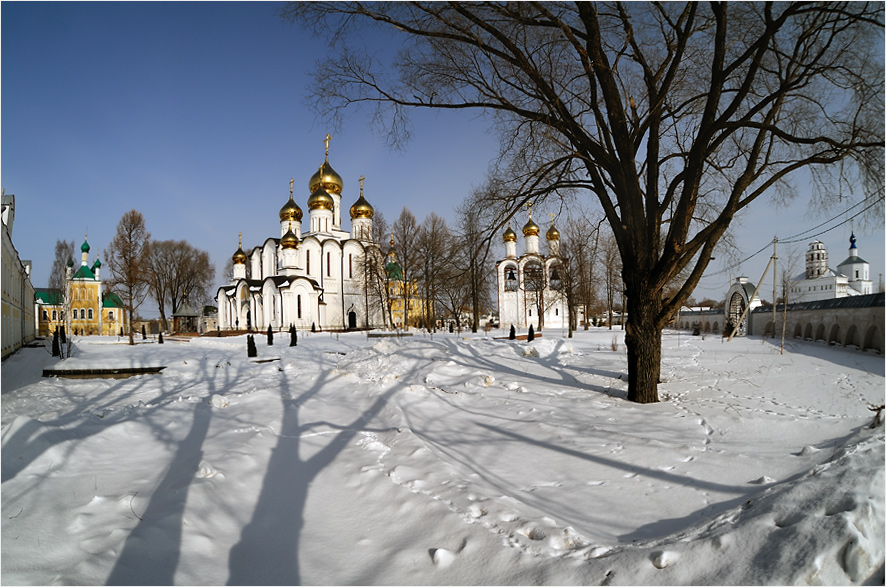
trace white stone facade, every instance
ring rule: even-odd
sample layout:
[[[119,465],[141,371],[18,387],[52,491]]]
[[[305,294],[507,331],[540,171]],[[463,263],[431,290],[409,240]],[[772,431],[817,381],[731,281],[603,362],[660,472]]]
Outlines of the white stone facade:
[[[247,253],[240,247],[234,257],[234,273],[232,282],[218,289],[216,299],[218,306],[218,329],[223,330],[243,330],[266,331],[269,325],[275,330],[287,330],[292,324],[299,330],[317,329],[330,330],[383,326],[383,318],[379,310],[373,308],[363,288],[362,259],[365,254],[378,254],[378,249],[372,241],[372,209],[361,195],[351,210],[352,222],[358,230],[358,239],[341,229],[342,180],[329,165],[327,160],[309,182],[309,232],[301,233],[302,211],[294,202],[290,183],[290,199],[280,212],[280,237],[270,237]]]
[[[806,272],[792,279],[789,292],[789,302],[806,302],[838,298],[857,295],[865,295],[873,293],[873,285],[870,279],[870,264],[858,257],[854,233],[850,238],[849,256],[835,270],[828,267],[828,253],[822,241],[815,241],[809,245],[806,255]]]

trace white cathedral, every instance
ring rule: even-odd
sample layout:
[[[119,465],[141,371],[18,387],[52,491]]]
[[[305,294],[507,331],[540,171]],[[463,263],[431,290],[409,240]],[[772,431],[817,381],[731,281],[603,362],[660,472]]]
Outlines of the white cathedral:
[[[833,270],[828,265],[828,253],[823,243],[817,240],[809,244],[805,257],[805,272],[791,280],[789,295],[789,302],[805,302],[868,294],[873,293],[873,284],[870,278],[870,264],[859,256],[854,233],[850,237],[849,256]]]
[[[341,207],[343,180],[329,164],[329,135],[326,136],[326,160],[309,180],[309,230],[302,234],[303,212],[293,198],[293,180],[290,180],[290,198],[279,211],[280,238],[270,237],[247,253],[242,249],[242,238],[233,257],[233,278],[231,283],[218,289],[216,299],[219,310],[219,330],[266,330],[270,325],[274,330],[287,329],[292,325],[302,331],[313,326],[325,330],[375,327],[383,322],[381,311],[373,308],[362,286],[362,257],[369,251],[379,251],[373,242],[372,226],[374,211],[363,195],[363,177],[360,178],[360,196],[350,208],[352,233],[342,230]]]
[[[563,280],[565,276],[563,262],[559,254],[559,244],[560,234],[552,223],[546,234],[548,255],[541,255],[539,248],[540,227],[533,221],[530,209],[529,219],[522,229],[524,237],[524,253],[517,257],[517,235],[509,225],[503,236],[506,257],[496,263],[498,290],[498,301],[500,324],[502,328],[509,328],[511,324],[518,328],[527,328],[531,324],[537,329],[542,327],[565,328],[568,324],[567,306]]]

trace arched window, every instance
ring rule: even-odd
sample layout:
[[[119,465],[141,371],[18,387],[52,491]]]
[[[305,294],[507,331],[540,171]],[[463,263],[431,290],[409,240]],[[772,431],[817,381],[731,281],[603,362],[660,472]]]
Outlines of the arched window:
[[[42,319],[45,321],[49,320],[48,319],[48,311],[46,310],[42,310]],[[53,313],[55,313],[54,311]]]
[[[306,272],[309,276],[311,272],[310,263],[310,252],[308,249],[306,252]]]
[[[326,258],[326,273],[327,277],[331,277],[331,253],[327,251]]]
[[[349,278],[353,278],[352,263],[352,256],[350,253],[348,256],[348,268]]]
[[[545,284],[545,279],[544,270],[541,264],[537,262],[531,262],[526,265],[524,269],[524,288],[528,291],[543,291]]]
[[[300,320],[302,317],[302,312],[301,295],[297,295],[297,316]]]
[[[52,320],[54,321],[58,319],[57,316],[57,312],[58,311],[54,310],[52,312]]]
[[[94,316],[92,307],[91,309],[90,307],[88,310],[88,318],[89,320],[93,320]]]
[[[504,287],[505,291],[517,291],[518,287],[518,282],[515,269],[513,267],[509,267],[505,269],[505,282]]]
[[[80,311],[80,318],[81,320],[85,320],[86,318],[86,310],[81,308]]]
[[[114,320],[114,312],[113,310],[109,310],[108,313],[108,318],[109,322],[113,322]]]
[[[549,280],[550,285],[551,289],[556,290],[562,289],[562,277],[561,272],[559,267],[555,265],[551,269]]]

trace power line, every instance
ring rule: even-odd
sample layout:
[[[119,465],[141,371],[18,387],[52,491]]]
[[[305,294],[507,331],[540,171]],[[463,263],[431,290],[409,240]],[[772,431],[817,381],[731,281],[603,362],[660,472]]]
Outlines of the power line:
[[[838,214],[838,215],[819,224],[811,228],[786,238],[787,239],[779,239],[778,243],[787,244],[792,244],[823,235],[849,222],[859,215],[863,214],[875,206],[879,205],[880,201],[875,201],[860,211],[837,224],[823,231],[813,234],[807,234],[839,218],[854,208],[864,203],[862,200]],[[772,243],[771,241],[766,244],[758,251],[743,259],[730,265],[722,270],[703,276],[705,277],[713,277],[724,274],[732,270],[755,257],[768,249]]]

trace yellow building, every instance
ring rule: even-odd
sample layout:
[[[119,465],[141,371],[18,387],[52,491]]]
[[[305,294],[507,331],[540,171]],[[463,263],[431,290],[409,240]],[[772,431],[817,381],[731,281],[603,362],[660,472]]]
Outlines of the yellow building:
[[[52,335],[58,327],[64,325],[66,333],[76,335],[118,335],[122,326],[127,331],[122,301],[115,293],[102,293],[101,263],[97,255],[91,267],[88,262],[89,244],[85,239],[81,249],[81,264],[75,271],[73,258],[67,261],[66,283],[64,295],[57,290],[40,290],[35,296],[37,311],[38,330],[42,336]]]
[[[51,336],[60,327],[66,325],[65,319],[66,317],[64,295],[62,291],[57,289],[40,288],[35,290],[35,296],[37,320],[37,330],[38,336],[44,337]]]
[[[398,328],[409,326],[415,327],[420,325],[424,317],[424,305],[415,281],[404,281],[402,268],[397,262],[393,236],[391,236],[391,247],[388,253],[388,261],[386,265],[388,297],[390,308],[390,316],[394,326]]]

